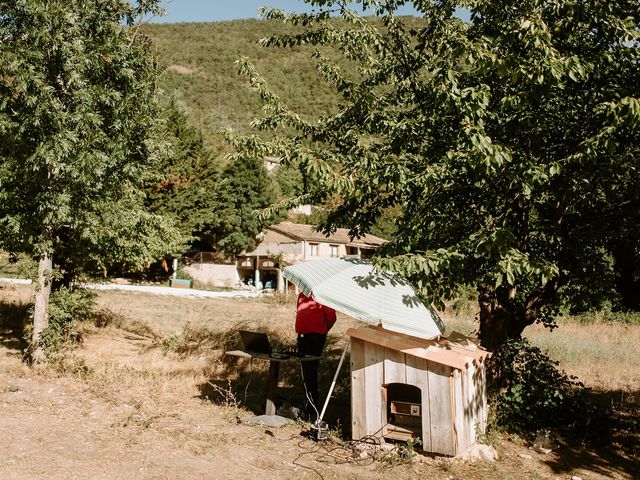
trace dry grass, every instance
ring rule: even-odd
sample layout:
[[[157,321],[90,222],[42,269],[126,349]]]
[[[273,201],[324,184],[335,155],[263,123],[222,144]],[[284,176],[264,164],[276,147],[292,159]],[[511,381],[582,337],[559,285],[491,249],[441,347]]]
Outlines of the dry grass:
[[[17,285],[6,283],[2,283],[0,286],[0,300],[4,303],[11,303],[15,304],[22,303],[27,303],[31,301],[33,297],[33,287],[26,285]]]
[[[530,341],[547,352],[550,357],[557,360],[568,373],[576,376],[588,386],[598,390],[606,390],[636,392],[640,392],[640,326],[623,325],[619,324],[591,323],[587,325],[569,319],[561,322],[556,331],[550,332],[539,325],[531,327],[526,332]]]
[[[210,333],[234,334],[238,329],[244,328],[267,332],[274,341],[276,347],[291,345],[295,343],[294,323],[295,319],[295,305],[293,301],[285,302],[281,298],[271,297],[243,299],[239,298],[223,299],[193,299],[110,291],[101,291],[97,299],[99,307],[109,309],[129,321],[142,322],[165,337],[179,341],[201,342],[203,348],[221,340]],[[339,315],[339,321],[331,332],[332,336],[341,337],[347,329],[358,323],[348,317]],[[224,347],[229,348],[233,346],[233,341],[223,341]],[[200,341],[202,336],[209,336],[210,342]],[[191,349],[187,344],[178,348]]]
[[[283,472],[280,459],[294,457],[302,452],[292,444],[283,445],[261,430],[237,425],[237,420],[263,411],[267,363],[225,356],[223,351],[240,346],[236,330],[242,326],[267,332],[277,345],[291,345],[296,341],[293,329],[295,305],[280,298],[246,299],[185,299],[125,292],[103,291],[98,294],[98,304],[103,313],[101,322],[86,325],[83,344],[59,363],[33,374],[17,360],[8,363],[0,377],[7,379],[7,392],[29,392],[35,411],[45,411],[38,421],[52,424],[61,413],[71,419],[65,430],[83,432],[78,416],[104,424],[96,435],[119,453],[112,456],[111,463],[126,478],[125,464],[119,465],[120,457],[131,455],[130,446],[144,441],[145,448],[135,452],[136,458],[146,458],[148,445],[156,453],[147,465],[175,452],[215,459],[230,479],[236,464],[227,458],[229,449],[242,452],[247,444],[256,451],[256,461],[274,462],[273,472]],[[552,335],[534,326],[526,332],[532,340],[562,362],[563,367],[570,373],[583,372],[581,379],[585,384],[603,389],[624,389],[630,396],[638,384],[630,378],[638,364],[637,345],[640,326],[607,325],[595,322],[586,325],[568,320]],[[611,460],[587,451],[585,457],[579,448],[568,450],[554,464],[549,458],[523,461],[517,453],[531,454],[528,445],[501,436],[496,445],[501,455],[499,463],[468,465],[450,460],[428,460],[426,464],[410,466],[410,472],[397,467],[389,471],[361,471],[346,465],[323,471],[325,478],[338,475],[344,478],[397,478],[398,474],[407,477],[506,478],[556,478],[560,472],[575,474],[587,478],[627,478],[633,461],[621,464],[619,458]],[[345,341],[345,330],[358,322],[340,315],[330,335],[320,374],[321,390],[327,390]],[[326,418],[338,434],[348,438],[349,406],[349,376],[345,365]],[[294,362],[282,365],[279,401],[297,406],[303,397],[299,373]],[[476,329],[473,312],[468,309],[444,315],[449,329],[469,334]],[[24,286],[0,291],[0,301],[19,313],[29,299],[30,293]],[[52,390],[65,389],[67,396],[53,402],[49,392],[41,398],[28,389]],[[638,423],[626,407],[620,416],[631,436]],[[616,445],[632,444],[633,437],[615,437]],[[186,460],[174,468],[184,469],[195,464]],[[598,367],[608,359],[612,364],[602,366],[602,379],[597,375]],[[18,409],[11,410],[30,419],[31,412]],[[279,438],[296,435],[294,430],[278,433]],[[319,469],[326,468],[309,457],[308,463]],[[201,478],[203,470],[193,474],[192,478]],[[127,446],[117,451],[121,439]],[[628,457],[634,455],[631,447],[626,449]],[[28,425],[31,420],[21,420],[21,425]],[[24,376],[34,379],[25,383]]]
[[[259,414],[264,408],[264,392],[268,366],[267,362],[253,361],[224,355],[225,351],[241,348],[238,330],[244,328],[268,333],[271,342],[276,349],[283,349],[296,343],[294,328],[295,304],[292,297],[289,301],[277,296],[254,299],[187,299],[108,291],[99,293],[98,302],[101,308],[108,308],[122,316],[126,323],[132,321],[143,322],[159,334],[151,343],[159,348],[138,357],[138,361],[174,377],[181,376],[186,385],[195,382],[200,396],[222,406],[229,406],[231,397],[234,404]],[[358,323],[349,317],[339,315],[338,320],[329,337],[320,371],[321,388],[327,389],[346,341],[345,331]],[[281,365],[280,377],[279,400],[283,406],[301,406],[304,398],[298,363],[292,362]],[[346,365],[336,387],[331,413],[326,416],[334,424],[349,415],[349,378]],[[108,339],[101,338],[101,345],[108,345]],[[122,348],[106,348],[117,352]],[[108,352],[102,352],[101,357],[108,356]]]
[[[121,328],[134,335],[152,340],[154,344],[183,357],[202,355],[219,360],[221,351],[238,347],[239,339],[235,333],[238,329],[245,328],[268,332],[278,348],[295,344],[294,321],[294,303],[278,297],[269,297],[254,299],[195,299],[141,294],[132,292],[100,291],[97,300],[98,308],[102,311],[100,319],[114,328]],[[585,385],[598,390],[640,392],[640,326],[606,322],[598,319],[587,323],[569,317],[561,320],[557,329],[552,332],[536,324],[524,332],[529,340],[559,362],[567,373],[577,376]],[[478,328],[472,306],[456,313],[449,309],[443,315],[449,334],[452,330],[472,335]],[[31,299],[32,289],[26,286],[3,285],[0,289],[0,298],[14,313],[24,309]],[[331,332],[329,345],[340,351],[346,329],[359,323],[345,316],[339,316],[339,321]]]
[[[571,375],[575,375],[587,386],[596,390],[632,392],[640,392],[640,325],[630,325],[597,320],[586,322],[566,316],[560,320],[557,328],[552,332],[538,324],[527,328],[524,333],[529,341],[560,363],[561,368]],[[478,326],[474,313],[466,312],[457,315],[451,311],[447,311],[444,315],[448,333],[455,330],[467,334],[472,334],[477,331]]]
[[[268,297],[253,299],[194,299],[143,294],[130,292],[100,291],[96,300],[105,325],[126,330],[132,335],[147,339],[153,344],[184,358],[201,355],[220,362],[221,351],[239,347],[238,329],[245,328],[268,332],[278,348],[295,344],[294,321],[295,304],[280,297]],[[587,323],[569,317],[561,320],[557,329],[552,332],[536,324],[524,332],[529,340],[559,362],[567,373],[577,376],[585,385],[598,390],[640,392],[640,326],[606,322],[598,319]],[[32,288],[27,286],[1,285],[0,300],[4,303],[5,317],[23,313],[32,296]],[[448,309],[443,315],[448,332],[457,331],[471,335],[478,329],[475,314],[471,305],[457,312]],[[328,349],[341,350],[345,330],[359,323],[339,314],[339,320],[330,335]]]

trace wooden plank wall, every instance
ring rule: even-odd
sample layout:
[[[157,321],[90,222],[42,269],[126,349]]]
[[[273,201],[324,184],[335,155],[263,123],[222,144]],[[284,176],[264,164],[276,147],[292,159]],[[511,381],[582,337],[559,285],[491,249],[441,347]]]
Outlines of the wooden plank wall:
[[[422,448],[426,451],[432,451],[431,446],[431,427],[429,405],[429,392],[427,361],[407,354],[406,359],[406,383],[420,388],[421,392],[422,414]]]
[[[395,383],[406,383],[406,365],[405,354],[399,351],[387,348],[384,348],[384,384]]]
[[[429,408],[431,419],[431,451],[437,453],[453,456],[456,454],[455,435],[453,417],[454,410],[453,399],[453,390],[451,368],[435,363],[429,363],[428,368],[429,372],[428,377],[429,390],[430,394],[429,401]]]
[[[465,425],[465,437],[466,443],[464,447],[465,449],[476,441],[476,434],[478,427],[478,413],[476,406],[477,396],[473,381],[476,370],[476,367],[472,361],[465,373],[463,371],[463,397],[465,404],[465,408],[462,413],[464,417]]]
[[[384,347],[366,341],[364,345],[365,377],[364,387],[365,403],[365,435],[382,436],[383,419],[386,415],[386,410],[383,415],[383,388],[382,388],[384,372]]]
[[[365,383],[364,358],[364,341],[353,337],[352,336],[351,341],[350,363],[351,369],[351,408],[352,430],[352,439],[359,439],[365,436],[365,404],[364,387]]]
[[[465,415],[464,414],[465,410],[464,393],[464,373],[458,370],[454,370],[452,379],[453,383],[453,397],[454,411],[452,412],[454,427],[454,438],[456,453],[462,452],[466,447],[468,432],[466,428],[467,424]]]
[[[487,416],[488,414],[486,384],[486,364],[483,362],[477,364],[470,380],[472,386],[470,387],[473,391],[473,405],[474,421],[477,426],[478,433],[486,433],[486,428]]]
[[[484,362],[470,362],[468,369],[462,373],[462,394],[463,404],[462,409],[464,438],[464,442],[459,445],[460,453],[469,446],[476,442],[478,434],[485,433],[486,429],[487,411],[487,405],[485,381],[486,381],[486,371]]]
[[[358,439],[368,435],[382,436],[382,429],[387,424],[386,405],[383,384],[394,383],[404,383],[420,388],[423,408],[422,415],[422,448],[426,451],[453,456],[457,454],[466,442],[465,427],[467,420],[463,418],[464,405],[463,384],[467,377],[465,373],[458,373],[455,379],[453,372],[460,372],[449,367],[355,338],[352,338],[351,355],[352,439]],[[461,433],[456,437],[456,430]]]
[[[406,384],[406,355],[399,351],[388,348],[384,348],[384,359],[383,372],[381,380],[381,384],[399,383]],[[386,404],[387,406],[387,399],[385,394],[382,401],[382,417],[381,424],[383,428],[382,434],[386,433],[384,427],[387,425],[388,421]],[[386,389],[382,393],[387,394]]]
[[[464,413],[466,432],[466,443],[465,448],[469,446],[475,442],[477,430],[480,428],[479,422],[481,415],[481,413],[478,408],[478,397],[476,388],[474,385],[474,378],[477,372],[477,368],[472,361],[464,375],[465,385],[463,396],[465,403],[465,409]]]
[[[369,435],[382,436],[383,419],[386,415],[386,409],[382,407],[387,404],[383,396],[384,352],[385,348],[356,338],[352,338],[351,349],[351,402],[352,424],[352,439],[359,439]]]
[[[481,402],[482,407],[481,412],[482,412],[481,425],[481,432],[486,434],[488,414],[487,388],[486,373],[486,363],[483,363],[480,378],[476,385],[480,390],[479,399]]]

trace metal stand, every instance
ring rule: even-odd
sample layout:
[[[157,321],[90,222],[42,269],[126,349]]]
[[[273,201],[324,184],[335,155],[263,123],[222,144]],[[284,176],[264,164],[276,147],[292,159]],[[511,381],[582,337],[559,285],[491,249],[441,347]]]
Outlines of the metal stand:
[[[345,358],[348,349],[350,344],[350,339],[346,344],[342,353],[340,360],[333,378],[333,380],[324,403],[323,408],[317,421],[316,422],[316,426],[319,432],[323,424],[323,418],[336,383],[337,378]]]

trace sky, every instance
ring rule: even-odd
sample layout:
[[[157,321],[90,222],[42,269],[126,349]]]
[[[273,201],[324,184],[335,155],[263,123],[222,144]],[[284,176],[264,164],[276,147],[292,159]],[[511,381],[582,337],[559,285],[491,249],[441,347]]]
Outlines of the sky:
[[[181,0],[161,0],[162,5],[166,12],[165,16],[152,18],[150,22],[159,23],[200,22],[211,22],[237,19],[258,18],[258,8],[262,6],[275,7],[295,12],[309,12],[312,8],[301,0]],[[405,6],[398,10],[398,15],[412,15],[417,12],[411,7]]]

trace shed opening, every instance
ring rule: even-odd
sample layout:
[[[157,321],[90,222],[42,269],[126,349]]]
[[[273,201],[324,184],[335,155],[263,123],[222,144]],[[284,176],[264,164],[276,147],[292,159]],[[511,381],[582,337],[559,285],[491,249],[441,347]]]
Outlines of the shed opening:
[[[407,441],[416,438],[422,438],[422,416],[425,412],[422,403],[421,388],[403,383],[390,383],[382,385],[383,389],[383,396],[386,400],[386,421],[383,436],[386,440]]]

